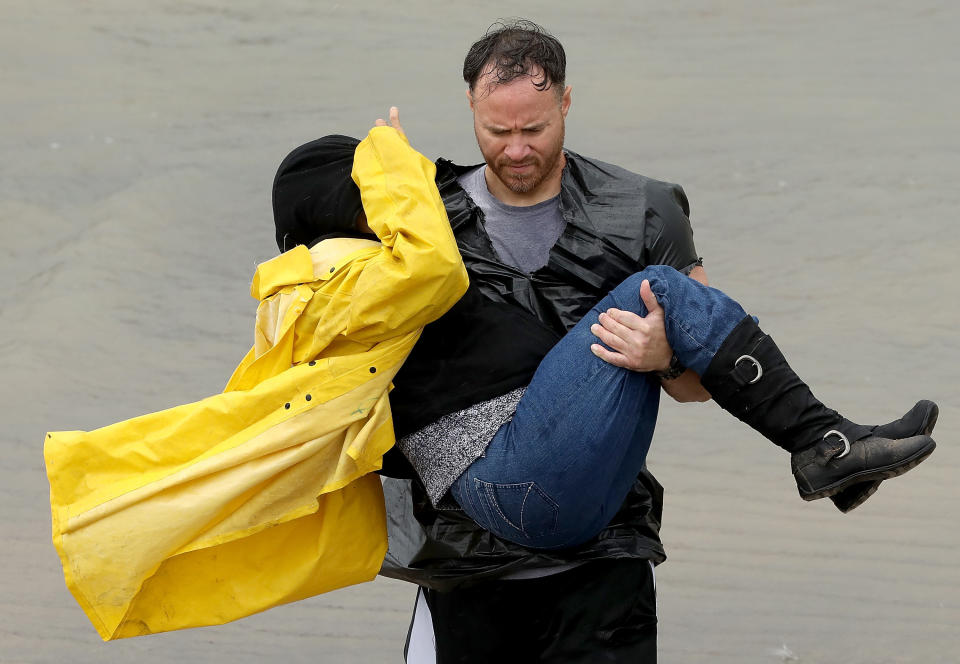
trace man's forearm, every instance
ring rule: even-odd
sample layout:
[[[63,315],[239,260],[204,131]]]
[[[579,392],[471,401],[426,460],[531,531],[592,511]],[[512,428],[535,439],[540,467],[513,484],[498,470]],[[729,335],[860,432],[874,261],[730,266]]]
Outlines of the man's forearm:
[[[708,401],[712,398],[709,393],[702,385],[700,381],[700,376],[695,372],[689,369],[676,378],[671,380],[661,380],[661,384],[664,390],[670,397],[679,402],[685,403],[690,402],[703,402]]]
[[[675,400],[679,402],[702,402],[709,401],[712,397],[702,385],[700,381],[700,376],[695,372],[689,369],[674,380],[662,380],[661,383],[665,392]],[[709,285],[706,273],[702,266],[695,266],[688,276],[706,286]]]
[[[640,297],[649,311],[645,317],[633,312],[611,309],[599,315],[598,322],[590,329],[608,348],[600,343],[593,344],[590,351],[611,364],[635,371],[661,371],[668,368],[672,351],[667,340],[663,311],[650,289],[649,282],[644,279],[640,291]],[[699,375],[688,369],[675,379],[662,379],[661,384],[669,396],[680,402],[701,402],[710,400],[711,396],[701,385]],[[693,268],[689,274],[690,278],[706,286],[708,282],[705,270],[699,265]]]

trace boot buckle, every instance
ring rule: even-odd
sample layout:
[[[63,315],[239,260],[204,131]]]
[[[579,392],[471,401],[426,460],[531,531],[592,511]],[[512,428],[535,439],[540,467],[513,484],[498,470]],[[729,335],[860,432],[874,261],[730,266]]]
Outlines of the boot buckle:
[[[849,441],[847,437],[841,432],[837,430],[831,430],[824,434],[823,439],[826,440],[828,436],[834,434],[838,436],[844,444],[844,448],[843,452],[834,458],[836,459],[840,459],[847,455],[851,451],[851,446]]]
[[[747,384],[753,384],[759,381],[763,374],[763,368],[757,359],[747,354],[739,356],[734,364],[735,369],[741,361],[746,360],[753,363],[756,370],[756,376],[751,380],[747,381]]]

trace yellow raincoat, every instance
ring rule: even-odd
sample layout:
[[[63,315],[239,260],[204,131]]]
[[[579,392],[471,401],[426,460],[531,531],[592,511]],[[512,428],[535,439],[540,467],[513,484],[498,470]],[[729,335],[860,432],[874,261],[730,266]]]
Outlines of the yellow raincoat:
[[[222,394],[92,431],[47,433],[44,452],[51,493],[53,536],[68,586],[104,640],[224,622],[350,584],[371,580],[379,569],[387,545],[383,499],[378,476],[370,474],[395,442],[387,394],[393,377],[416,342],[424,325],[441,316],[467,289],[467,277],[434,180],[434,165],[413,150],[394,128],[377,127],[357,147],[352,177],[359,184],[368,222],[381,241],[346,238],[325,240],[309,250],[302,245],[258,266],[250,292],[259,301],[254,346],[239,365]]]

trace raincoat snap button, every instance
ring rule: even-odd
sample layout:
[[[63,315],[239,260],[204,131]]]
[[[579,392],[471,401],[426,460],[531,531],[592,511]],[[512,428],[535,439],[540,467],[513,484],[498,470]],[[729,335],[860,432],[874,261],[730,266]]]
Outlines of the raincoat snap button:
[[[315,366],[316,362],[315,361],[311,361],[308,363],[310,367]]]
[[[369,373],[376,373],[376,367],[370,367],[369,371],[371,372]]]
[[[335,272],[335,267],[331,267],[329,271],[331,273]]]
[[[284,407],[285,409],[289,409],[291,404],[288,402],[289,403],[285,403]]]
[[[305,401],[310,401],[312,398],[313,397],[309,394],[305,395]]]

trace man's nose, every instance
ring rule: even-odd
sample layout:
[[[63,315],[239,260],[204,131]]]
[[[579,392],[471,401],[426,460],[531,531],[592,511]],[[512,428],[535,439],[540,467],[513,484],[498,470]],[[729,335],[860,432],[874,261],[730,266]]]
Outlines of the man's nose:
[[[515,135],[510,137],[504,150],[504,154],[512,161],[516,162],[521,161],[530,153],[529,146],[522,135]]]

